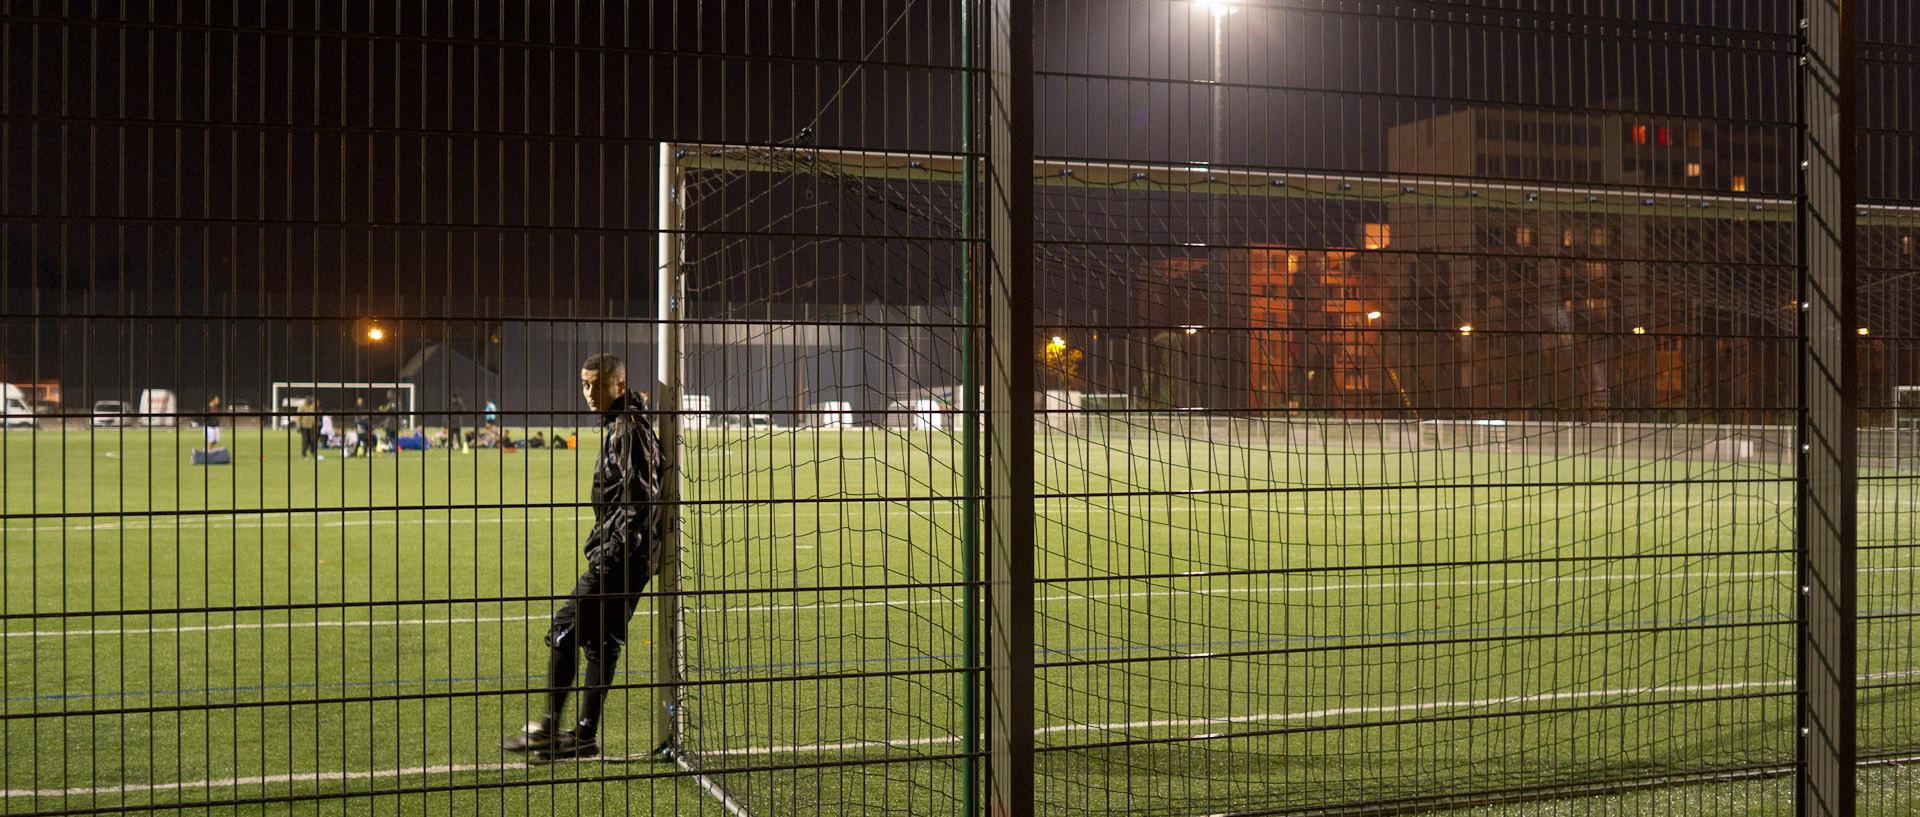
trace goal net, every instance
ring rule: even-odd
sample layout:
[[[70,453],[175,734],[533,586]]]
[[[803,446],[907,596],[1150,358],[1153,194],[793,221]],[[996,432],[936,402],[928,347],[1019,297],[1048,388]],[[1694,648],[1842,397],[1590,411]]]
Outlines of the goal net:
[[[680,759],[735,811],[758,814],[855,813],[900,815],[955,812],[963,789],[958,751],[964,686],[972,682],[963,648],[962,426],[963,344],[966,332],[960,176],[954,159],[702,145],[670,146],[671,228],[681,236],[675,266],[681,289],[682,496],[681,573],[683,624]]]
[[[1794,311],[1791,202],[1608,189],[1045,160],[1035,164],[1036,618],[1037,791],[1043,811],[1233,812],[1328,801],[1421,798],[1468,792],[1571,790],[1615,780],[1624,764],[1678,781],[1787,761],[1790,736],[1740,737],[1742,724],[1791,717],[1793,567],[1790,545]],[[966,795],[970,673],[966,520],[966,332],[989,331],[966,311],[962,167],[953,157],[683,144],[669,162],[684,300],[682,388],[713,419],[684,433],[682,757],[740,812],[946,813]],[[1703,742],[1679,754],[1668,737],[1685,723]]]

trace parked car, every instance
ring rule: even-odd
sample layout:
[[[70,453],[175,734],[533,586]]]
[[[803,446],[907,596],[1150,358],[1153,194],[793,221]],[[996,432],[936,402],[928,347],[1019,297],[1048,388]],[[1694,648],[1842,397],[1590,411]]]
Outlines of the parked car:
[[[133,425],[133,413],[128,405],[121,401],[115,400],[100,400],[93,403],[91,423],[93,427],[121,427]]]

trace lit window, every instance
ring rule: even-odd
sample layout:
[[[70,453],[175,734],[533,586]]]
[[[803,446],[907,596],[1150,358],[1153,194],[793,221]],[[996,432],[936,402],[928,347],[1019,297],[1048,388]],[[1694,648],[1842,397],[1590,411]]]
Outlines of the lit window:
[[[1365,223],[1364,228],[1364,245],[1366,249],[1375,250],[1386,248],[1390,244],[1391,236],[1390,224],[1380,223]]]
[[[1914,237],[1910,235],[1901,236],[1901,254],[1905,255],[1913,253],[1915,244]]]
[[[1743,192],[1747,190],[1747,181],[1745,176],[1735,176],[1732,178],[1731,189],[1735,192]]]
[[[1643,125],[1632,126],[1631,133],[1632,141],[1636,144],[1646,144],[1648,137],[1648,127]]]
[[[1606,228],[1602,226],[1597,226],[1590,229],[1590,243],[1597,246],[1603,246],[1607,244],[1608,236],[1608,232]]]
[[[1514,231],[1514,244],[1518,246],[1532,246],[1534,239],[1534,232],[1532,226],[1517,226]]]
[[[1702,165],[1697,162],[1688,162],[1686,165],[1686,176],[1690,178],[1696,178],[1702,176]]]
[[[1659,145],[1668,145],[1671,143],[1670,136],[1670,132],[1668,128],[1662,127],[1657,129],[1657,140]]]
[[[1573,246],[1574,240],[1574,230],[1571,226],[1563,228],[1562,243],[1564,247],[1569,247]]]
[[[1702,146],[1702,134],[1700,128],[1688,128],[1686,132],[1686,146],[1692,148],[1698,148]]]

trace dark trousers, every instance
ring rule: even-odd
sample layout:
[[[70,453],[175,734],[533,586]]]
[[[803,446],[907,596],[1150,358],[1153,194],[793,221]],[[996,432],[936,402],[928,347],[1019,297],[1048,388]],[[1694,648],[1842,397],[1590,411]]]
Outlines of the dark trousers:
[[[550,727],[559,723],[569,688],[574,686],[580,653],[586,654],[586,668],[577,731],[583,737],[593,737],[603,714],[606,697],[614,681],[621,652],[628,641],[627,628],[639,602],[638,594],[643,591],[656,566],[653,559],[639,558],[617,565],[595,565],[580,577],[566,602],[556,611],[545,639],[550,651],[545,721]]]
[[[317,456],[319,432],[317,428],[310,428],[300,427],[301,443],[300,457],[304,458],[311,452]]]

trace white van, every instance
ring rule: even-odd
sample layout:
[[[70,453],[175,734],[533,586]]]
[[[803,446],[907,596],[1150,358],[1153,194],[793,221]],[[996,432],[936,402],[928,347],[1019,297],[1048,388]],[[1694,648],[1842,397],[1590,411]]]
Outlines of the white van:
[[[854,424],[852,405],[850,401],[825,401],[813,405],[813,416],[817,428],[836,429],[852,428]]]
[[[32,428],[37,427],[37,419],[31,405],[28,401],[24,390],[12,384],[0,384],[4,388],[0,390],[0,419],[5,427],[21,427]]]
[[[171,390],[159,389],[146,389],[141,392],[136,408],[142,426],[178,426],[178,403],[176,395]]]

